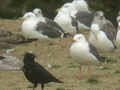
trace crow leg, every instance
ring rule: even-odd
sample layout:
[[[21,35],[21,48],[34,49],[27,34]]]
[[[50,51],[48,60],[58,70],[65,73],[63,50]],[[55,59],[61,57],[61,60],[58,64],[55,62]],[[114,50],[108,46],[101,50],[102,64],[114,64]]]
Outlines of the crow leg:
[[[42,90],[44,89],[44,84],[42,82],[41,86]]]
[[[35,90],[35,89],[37,86],[37,84],[34,84],[33,89],[34,90]]]

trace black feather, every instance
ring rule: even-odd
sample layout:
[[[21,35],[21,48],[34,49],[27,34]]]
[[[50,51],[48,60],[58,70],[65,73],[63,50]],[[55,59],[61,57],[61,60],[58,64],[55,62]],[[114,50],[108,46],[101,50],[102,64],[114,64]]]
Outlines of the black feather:
[[[0,60],[5,58],[6,57],[0,56]]]
[[[80,12],[77,12],[76,17],[77,20],[81,23],[89,27],[90,27],[94,16],[91,12],[82,11],[78,11]]]
[[[45,83],[54,82],[61,83],[63,82],[57,79],[50,73],[44,68],[39,64],[34,61],[34,59],[36,56],[34,54],[30,53],[26,53],[24,56],[24,63],[23,70],[24,74],[29,81],[34,84],[34,88],[33,89],[34,90],[35,87],[36,88],[38,84],[42,84],[41,85],[42,90],[44,89],[44,85]]]
[[[102,62],[102,58],[100,57],[96,48],[91,44],[89,44],[90,52],[101,62]]]

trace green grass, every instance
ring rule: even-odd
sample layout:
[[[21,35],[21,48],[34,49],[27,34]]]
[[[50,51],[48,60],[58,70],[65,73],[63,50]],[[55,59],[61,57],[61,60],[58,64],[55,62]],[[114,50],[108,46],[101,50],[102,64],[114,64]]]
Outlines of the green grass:
[[[102,70],[110,70],[111,68],[106,66],[101,69]]]
[[[71,65],[67,67],[69,68],[75,68],[80,67],[76,64],[71,64]]]
[[[22,90],[20,88],[16,88],[13,90]]]
[[[55,43],[51,42],[49,42],[48,45],[51,46],[55,45]]]
[[[112,59],[107,57],[102,57],[102,62],[110,63],[116,61]]]
[[[26,87],[28,88],[33,88],[33,85],[31,84]]]
[[[120,74],[120,71],[118,70],[117,70],[113,73],[116,74]]]
[[[51,87],[51,83],[49,83],[45,85],[48,87]]]
[[[59,65],[54,64],[53,63],[52,68],[57,68],[55,69],[62,67]]]
[[[56,88],[56,90],[65,90],[65,88]]]
[[[94,78],[89,78],[91,79],[87,80],[87,83],[94,84],[98,84],[98,80]]]

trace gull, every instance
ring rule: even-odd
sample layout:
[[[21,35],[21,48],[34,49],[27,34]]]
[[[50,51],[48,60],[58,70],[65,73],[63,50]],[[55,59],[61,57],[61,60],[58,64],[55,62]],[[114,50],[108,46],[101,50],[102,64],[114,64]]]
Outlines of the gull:
[[[116,46],[115,45],[116,31],[116,30],[111,22],[104,17],[104,13],[101,11],[97,11],[95,14],[91,27],[91,29],[89,38],[89,42],[94,46],[101,52],[110,52],[114,50]]]
[[[88,43],[88,42],[84,36],[83,34],[76,34],[73,38],[74,44],[73,42],[70,48],[70,54],[72,58],[80,63],[80,75],[79,79],[82,79],[82,74],[81,69],[82,71],[82,65],[88,65],[88,79],[90,78],[90,67],[89,66],[95,64],[102,62],[101,61],[101,59],[95,47]]]
[[[30,12],[27,13],[22,17],[24,20],[22,23],[21,29],[22,27],[22,31],[27,38],[37,38],[35,39],[44,38],[62,38],[67,36],[66,32],[65,34],[64,31],[58,26],[56,25],[58,24],[54,24],[53,26],[53,22],[52,24],[50,20],[48,23],[40,21],[41,20],[37,17],[36,16],[34,13]]]

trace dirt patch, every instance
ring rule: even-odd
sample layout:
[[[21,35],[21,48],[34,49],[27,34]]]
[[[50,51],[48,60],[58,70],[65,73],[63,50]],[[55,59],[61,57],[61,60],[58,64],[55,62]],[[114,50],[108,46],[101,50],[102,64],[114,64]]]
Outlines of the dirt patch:
[[[24,53],[28,51],[32,51],[38,56],[36,59],[37,63],[38,62],[47,69],[51,73],[62,81],[64,81],[64,83],[62,84],[52,83],[46,84],[45,90],[120,90],[120,54],[119,50],[113,53],[111,53],[105,54],[101,53],[99,54],[110,59],[112,61],[107,63],[109,64],[104,64],[103,63],[104,67],[103,69],[98,69],[98,66],[95,65],[91,66],[92,71],[92,77],[96,80],[94,81],[98,83],[94,83],[93,84],[94,80],[90,81],[87,81],[87,69],[85,66],[83,73],[83,80],[79,80],[75,77],[79,75],[79,64],[70,57],[69,52],[69,48],[72,42],[72,38],[64,38],[62,39],[52,39],[54,40],[41,39],[37,41],[30,43],[19,45],[15,47],[15,51],[9,54],[9,55],[16,56],[16,57],[21,59],[22,61]],[[0,71],[0,90],[32,90],[32,86],[26,79],[23,74],[23,72],[11,71]],[[0,27],[5,28],[10,31],[14,33],[20,33],[21,35],[20,26],[20,22],[19,22],[15,20],[0,20]],[[48,68],[48,64],[49,64],[53,67],[52,68]],[[38,86],[37,90],[40,90],[40,86]]]

